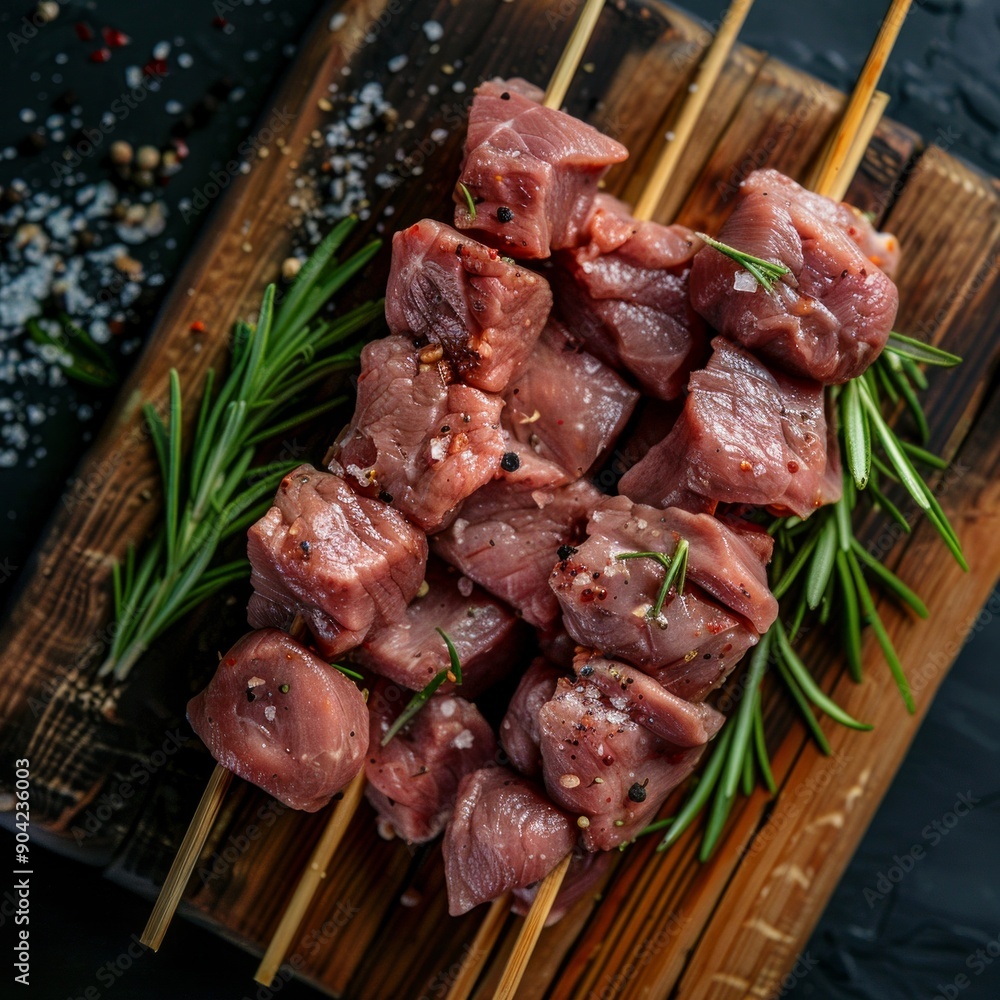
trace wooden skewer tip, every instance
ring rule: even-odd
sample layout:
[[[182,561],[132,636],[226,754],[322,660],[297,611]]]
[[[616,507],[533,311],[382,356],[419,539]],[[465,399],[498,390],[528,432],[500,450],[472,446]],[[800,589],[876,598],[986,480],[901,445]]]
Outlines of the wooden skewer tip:
[[[567,872],[572,855],[568,854],[559,863],[542,881],[519,934],[494,996],[494,1000],[513,1000],[527,967],[542,930]]]
[[[140,942],[156,952],[159,948],[209,833],[216,819],[226,791],[232,778],[232,773],[221,765],[216,764],[193,816],[155,903],[153,910],[140,938]]]

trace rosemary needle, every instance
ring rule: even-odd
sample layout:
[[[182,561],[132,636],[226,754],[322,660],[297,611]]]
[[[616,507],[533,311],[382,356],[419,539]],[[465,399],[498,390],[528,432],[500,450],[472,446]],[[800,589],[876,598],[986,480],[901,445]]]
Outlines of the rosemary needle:
[[[458,685],[462,684],[462,670],[457,651],[451,639],[444,630],[439,627],[435,630],[440,634],[446,645],[450,662],[449,667],[442,670],[420,691],[413,696],[382,738],[380,745],[384,747],[413,719],[437,690],[448,679]]]
[[[719,241],[699,231],[696,235],[709,246],[733,260],[751,274],[765,291],[769,293],[773,291],[775,282],[790,272],[789,268],[783,264],[754,256]]]
[[[110,647],[98,674],[122,679],[154,640],[208,596],[250,574],[246,559],[212,565],[222,543],[243,532],[266,511],[279,481],[297,463],[288,459],[267,465],[254,464],[256,445],[291,430],[344,401],[343,396],[307,410],[300,403],[305,391],[329,376],[354,367],[368,327],[382,313],[382,302],[368,302],[342,314],[327,315],[326,303],[366,265],[380,245],[375,241],[342,262],[334,257],[357,221],[349,218],[336,226],[306,263],[280,304],[274,284],[265,290],[257,324],[236,323],[228,375],[220,379],[212,369],[206,373],[199,403],[188,399],[175,370],[169,374],[169,402],[164,411],[147,402],[143,412],[160,469],[163,492],[163,514],[153,536],[139,555],[131,545],[123,563],[114,567],[112,582],[115,616]],[[184,434],[184,412],[191,405],[196,413],[191,434]]]
[[[467,186],[463,183],[459,181],[457,186],[465,201],[470,220],[475,221],[477,214],[475,202],[471,193]]]

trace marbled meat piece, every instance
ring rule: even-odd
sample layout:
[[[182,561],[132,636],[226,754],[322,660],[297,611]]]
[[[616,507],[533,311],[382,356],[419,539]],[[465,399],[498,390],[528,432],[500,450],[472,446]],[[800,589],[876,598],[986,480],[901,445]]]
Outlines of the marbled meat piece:
[[[386,500],[424,531],[436,531],[450,520],[464,499],[495,476],[506,447],[500,425],[502,397],[442,377],[439,364],[420,364],[420,352],[408,336],[391,336],[369,343],[362,352],[354,418],[340,438],[337,459],[345,477],[357,491]]]
[[[543,878],[572,850],[576,839],[576,825],[570,817],[552,804],[535,784],[505,768],[487,768],[470,773],[461,781],[453,815],[442,842],[450,914],[458,916],[513,889],[530,886]]]
[[[531,447],[540,456],[555,462],[577,479],[587,473],[611,447],[629,419],[640,396],[617,373],[582,347],[559,322],[550,319],[526,364],[510,381],[504,399],[503,423],[513,438]]]
[[[254,590],[247,613],[252,627],[287,627],[293,616],[302,614],[322,655],[331,659],[359,644],[373,628],[400,622],[425,577],[427,536],[386,503],[356,494],[343,478],[303,464],[284,477],[279,485],[273,505],[248,531],[248,555],[252,569],[251,580]]]
[[[720,724],[718,711],[704,703],[691,703],[665,689],[652,677],[627,664],[582,649],[574,661],[574,669],[578,677],[583,678],[602,692],[613,708],[627,712],[632,720],[668,742],[683,748],[702,746],[713,736]]]
[[[584,524],[602,495],[585,479],[568,482],[564,470],[535,456],[530,449],[523,446],[515,454],[518,465],[513,471],[484,486],[468,500],[451,526],[431,539],[434,552],[478,584],[513,607],[529,623],[542,629],[552,624],[558,615],[558,603],[546,582],[563,546],[571,546],[582,537]]]
[[[791,197],[787,184],[744,192],[718,236],[718,240],[740,251],[784,265],[791,271],[775,282],[771,291],[766,291],[740,264],[707,245],[696,255],[690,277],[691,300],[696,310],[718,332],[750,349],[771,364],[797,376],[829,384],[842,383],[861,374],[882,352],[899,308],[897,287],[837,224],[812,212],[806,199]]]
[[[667,401],[681,395],[690,372],[700,366],[708,355],[708,336],[704,322],[691,305],[688,284],[695,255],[702,244],[691,230],[679,225],[668,226],[634,220],[620,202],[603,195],[588,229],[589,243],[558,254],[553,275],[553,288],[560,313],[586,349],[619,371],[627,371],[645,393]]]
[[[376,685],[369,699],[370,723],[370,741],[364,767],[367,780],[366,797],[377,812],[381,822],[390,826],[398,836],[410,843],[421,843],[431,840],[443,830],[451,815],[459,783],[466,774],[497,763],[497,743],[491,728],[473,703],[454,694],[437,694],[431,697],[414,717],[383,748],[381,741],[410,699],[411,692],[383,680]]]
[[[574,816],[587,818],[582,830],[582,843],[588,851],[610,850],[629,841],[653,819],[669,793],[693,771],[700,759],[705,746],[682,748],[659,737],[633,719],[624,707],[619,708],[595,685],[584,678],[573,680],[559,679],[555,695],[538,711],[545,787],[553,801]],[[706,720],[713,736],[724,718],[716,712]]]
[[[815,215],[835,224],[852,240],[858,245],[864,255],[875,264],[890,278],[894,277],[899,267],[901,253],[899,241],[893,234],[877,231],[867,216],[856,208],[844,202],[839,202],[808,190],[773,168],[764,168],[753,172],[742,182],[742,193],[769,192],[769,196],[779,193],[786,198],[799,201]]]
[[[719,518],[676,508],[661,509],[633,502],[626,496],[604,498],[591,515],[587,528],[587,539],[557,565],[549,580],[565,612],[574,607],[573,615],[584,614],[592,607],[633,617],[637,607],[654,602],[663,578],[663,568],[654,558],[618,559],[621,553],[656,552],[670,557],[681,537],[689,544],[686,579],[747,620],[761,633],[768,629],[777,615],[777,603],[769,589],[765,570],[774,543],[768,534],[745,523],[739,530]],[[607,649],[606,644],[576,637],[584,645]]]
[[[595,894],[603,878],[612,866],[614,855],[611,851],[591,852],[579,849],[574,850],[570,864],[545,923],[546,927],[554,925],[579,901],[589,895]],[[512,913],[526,917],[538,891],[539,882],[530,887],[513,889]]]
[[[427,219],[393,235],[392,260],[386,295],[386,320],[393,334],[411,334],[426,350],[422,357],[430,360],[437,355],[436,346],[461,381],[486,392],[503,392],[513,372],[527,359],[551,311],[552,295],[545,279],[442,223]]]
[[[522,677],[510,701],[499,730],[499,740],[514,769],[527,776],[534,777],[541,773],[540,737],[537,718],[538,709],[553,695],[559,677],[565,676],[565,671],[554,666],[543,657],[537,657]]]
[[[692,375],[684,411],[670,433],[620,479],[619,491],[634,500],[651,505],[692,507],[692,495],[728,503],[767,506],[778,514],[792,512],[805,519],[817,508],[840,499],[842,488],[836,438],[828,426],[822,387],[814,381],[795,378],[770,369],[752,353],[719,336],[712,341],[713,353],[706,368]]]
[[[322,808],[360,772],[369,735],[368,709],[356,684],[284,632],[270,627],[245,635],[222,657],[210,684],[187,704],[187,716],[194,730],[220,765],[253,783],[289,807],[313,813]]]
[[[436,675],[450,666],[448,650],[437,629],[441,628],[452,639],[462,667],[463,679],[460,691],[463,696],[472,699],[518,665],[526,628],[510,608],[439,561],[432,559],[427,564],[427,592],[413,599],[401,622],[373,631],[352,654],[358,663],[397,684],[415,691],[423,689]],[[445,694],[455,688],[449,680],[437,690]]]
[[[599,181],[613,164],[626,160],[628,149],[575,117],[541,105],[542,92],[521,80],[493,80],[479,84],[470,112],[467,140],[459,179],[475,202],[475,214],[470,212],[465,194],[456,186],[455,226],[462,230],[472,230],[507,253],[517,258],[546,258],[551,250],[576,245],[591,213]]]

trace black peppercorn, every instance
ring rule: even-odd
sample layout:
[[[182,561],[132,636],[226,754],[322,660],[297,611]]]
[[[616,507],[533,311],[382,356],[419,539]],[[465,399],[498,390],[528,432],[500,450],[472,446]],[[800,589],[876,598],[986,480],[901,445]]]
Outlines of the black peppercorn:
[[[512,472],[517,471],[520,466],[520,460],[518,455],[514,452],[506,452],[501,459],[501,468],[506,472]]]
[[[638,803],[645,801],[647,793],[645,787],[641,784],[637,782],[632,784],[628,791],[628,798],[632,801]]]
[[[501,206],[497,209],[496,216],[497,219],[500,223],[505,224],[511,222],[515,216],[513,212],[508,206]]]
[[[557,555],[560,561],[565,561],[567,560],[578,551],[577,548],[564,543],[557,551]]]

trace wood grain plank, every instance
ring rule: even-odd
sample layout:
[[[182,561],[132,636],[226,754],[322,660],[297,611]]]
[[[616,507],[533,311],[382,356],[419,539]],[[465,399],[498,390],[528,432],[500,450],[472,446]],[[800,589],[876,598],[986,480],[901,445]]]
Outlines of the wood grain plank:
[[[92,676],[103,642],[108,560],[151,523],[156,505],[139,491],[155,486],[149,449],[136,410],[142,398],[161,398],[168,366],[177,363],[187,381],[222,356],[231,321],[249,312],[286,251],[299,218],[288,197],[316,155],[317,99],[348,64],[352,80],[381,79],[401,120],[374,144],[372,174],[399,148],[401,188],[373,195],[366,232],[377,229],[391,204],[393,228],[447,210],[461,147],[464,116],[475,82],[489,75],[518,73],[544,83],[573,24],[572,6],[414,0],[403,17],[387,2],[352,0],[327,8],[275,104],[295,110],[286,138],[296,153],[262,160],[216,206],[213,225],[180,279],[139,367],[48,534],[24,595],[0,637],[22,664],[0,709],[0,749],[30,745],[41,763],[45,822],[66,847],[108,789],[121,788],[129,766],[155,745],[185,687],[200,684],[220,636],[239,628],[240,600],[213,607],[200,625],[143,664],[144,691],[95,684]],[[689,831],[664,859],[642,842],[622,856],[598,906],[590,899],[545,934],[526,976],[525,997],[727,996],[773,988],[790,966],[915,731],[869,642],[872,676],[861,688],[850,685],[827,643],[815,642],[809,660],[850,711],[882,723],[867,737],[825,727],[841,755],[828,760],[816,754],[785,699],[772,691],[765,714],[781,794],[776,803],[760,792],[738,804],[715,859],[706,866],[695,861],[698,831]],[[916,656],[921,713],[957,652],[968,617],[992,586],[997,564],[997,397],[990,385],[997,366],[997,187],[950,158],[939,135],[924,152],[912,132],[883,122],[849,194],[853,204],[887,219],[905,244],[901,326],[967,354],[970,362],[954,373],[932,373],[933,444],[958,460],[936,487],[978,563],[966,577],[949,568],[925,527],[904,545],[873,520],[864,526],[871,544],[908,578],[936,596],[931,629],[884,609],[902,653]],[[349,830],[345,847],[307,915],[288,967],[329,992],[356,998],[441,995],[479,918],[447,919],[438,848],[423,856],[374,836],[371,812],[364,806]],[[802,177],[825,142],[844,97],[823,84],[746,48],[736,48],[665,211],[677,202],[686,223],[713,229],[728,212],[742,175],[765,162]],[[610,4],[568,100],[569,110],[603,124],[634,151],[629,165],[610,177],[608,189],[633,198],[708,38],[699,25],[655,3]],[[255,949],[267,941],[324,819],[281,811],[261,793],[241,783],[228,800],[187,895],[186,911]],[[151,780],[148,789],[78,846],[123,881],[162,877],[204,774],[204,756],[184,745]],[[489,996],[520,923],[512,917],[476,996]],[[431,16],[446,26],[439,51],[430,53],[418,28]],[[386,50],[410,54],[407,74],[385,78]],[[197,317],[214,333],[198,354],[190,349],[189,325]],[[182,649],[194,649],[202,660],[179,681],[171,667]],[[324,24],[334,6],[349,15],[341,32],[331,37]],[[384,282],[385,254],[373,266],[368,289]],[[417,907],[399,903],[405,890],[420,890]],[[824,816],[839,795],[842,823]],[[447,133],[440,143],[423,142],[433,128]],[[861,759],[879,757],[865,777]]]

